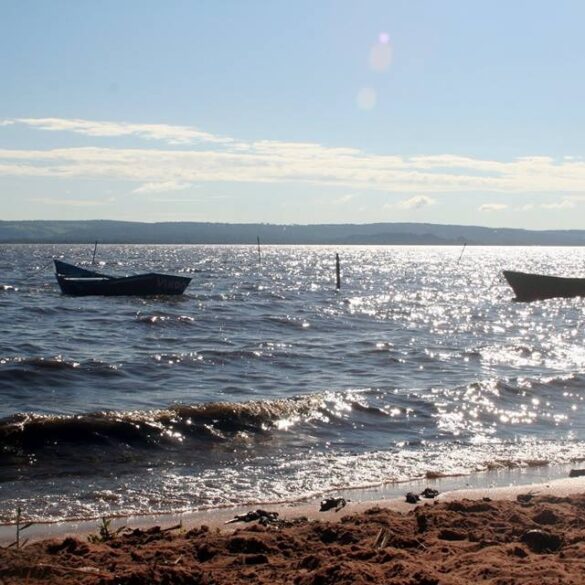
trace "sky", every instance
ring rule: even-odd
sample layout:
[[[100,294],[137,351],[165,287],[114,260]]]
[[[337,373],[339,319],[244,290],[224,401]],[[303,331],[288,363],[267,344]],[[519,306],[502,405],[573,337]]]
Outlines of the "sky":
[[[0,219],[195,221],[296,224],[396,222],[406,221],[537,229],[585,229],[585,34],[585,3],[580,0],[262,0],[0,0]]]

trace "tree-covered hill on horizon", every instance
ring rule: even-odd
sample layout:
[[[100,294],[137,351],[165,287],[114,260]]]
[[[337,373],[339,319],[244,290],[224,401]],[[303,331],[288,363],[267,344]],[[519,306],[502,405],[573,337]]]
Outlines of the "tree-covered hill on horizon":
[[[585,230],[530,230],[416,223],[336,224],[306,225],[249,224],[197,222],[173,222],[149,223],[103,220],[68,221],[35,220],[31,221],[0,221],[0,243],[84,243],[96,241],[103,243],[156,244],[254,244],[259,236],[262,244],[411,245],[460,245],[464,243],[471,245],[561,245],[576,246],[585,245]]]

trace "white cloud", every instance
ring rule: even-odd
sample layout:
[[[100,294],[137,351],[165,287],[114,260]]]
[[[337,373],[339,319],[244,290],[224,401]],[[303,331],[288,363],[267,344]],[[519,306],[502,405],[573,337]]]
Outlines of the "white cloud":
[[[193,186],[189,183],[181,183],[177,181],[168,181],[164,182],[154,182],[146,183],[140,186],[132,191],[134,193],[154,193],[163,192],[178,191],[187,189]]]
[[[502,211],[510,207],[506,204],[500,203],[487,203],[480,206],[479,209],[480,212],[497,212]]]
[[[212,135],[193,127],[156,124],[134,124],[53,118],[6,120],[1,124],[22,124],[40,131],[69,132],[99,138],[101,146],[50,149],[46,150],[0,150],[0,176],[18,176],[123,180],[138,184],[134,192],[143,193],[165,190],[179,190],[188,184],[210,182],[271,183],[296,183],[340,187],[354,191],[373,190],[413,195],[400,204],[405,208],[423,207],[434,202],[430,196],[442,193],[554,193],[566,196],[567,201],[585,192],[585,161],[581,159],[554,159],[543,156],[528,156],[506,161],[498,161],[446,154],[441,155],[399,156],[391,154],[372,154],[352,147],[331,147],[318,144],[267,140],[245,141]],[[117,148],[112,140],[106,148],[102,139],[129,136],[147,141],[143,148]],[[504,209],[488,203],[481,207],[484,212]],[[169,144],[158,148],[153,147],[153,139]]]
[[[433,205],[436,203],[436,200],[428,196],[424,195],[420,195],[398,202],[397,207],[404,209],[419,209]]]
[[[164,141],[170,144],[192,144],[198,142],[205,142],[222,144],[232,142],[229,138],[219,137],[192,127],[161,124],[137,124],[113,122],[93,121],[78,119],[44,118],[38,119],[26,118],[7,120],[1,123],[16,123],[47,131],[72,132],[94,137],[111,137],[130,136],[134,135],[141,138]]]
[[[576,204],[573,200],[565,199],[558,202],[548,203],[544,203],[540,205],[541,208],[546,209],[570,209],[575,208]]]

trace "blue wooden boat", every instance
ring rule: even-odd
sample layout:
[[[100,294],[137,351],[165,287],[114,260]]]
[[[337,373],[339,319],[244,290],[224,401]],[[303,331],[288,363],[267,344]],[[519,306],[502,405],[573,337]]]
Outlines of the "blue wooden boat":
[[[543,300],[551,298],[562,298],[585,297],[585,278],[571,278],[536,274],[514,271],[503,271],[503,274],[508,283],[513,289],[516,296],[514,300],[520,302],[529,302],[537,300]]]
[[[104,296],[141,296],[164,295],[182,295],[192,279],[187,277],[156,273],[149,273],[120,277],[104,274],[86,269],[55,259],[56,278],[63,294],[77,296],[99,295]]]

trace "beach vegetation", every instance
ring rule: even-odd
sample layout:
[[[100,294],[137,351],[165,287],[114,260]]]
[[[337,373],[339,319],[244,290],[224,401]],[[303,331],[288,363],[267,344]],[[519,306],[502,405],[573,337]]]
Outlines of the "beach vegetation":
[[[34,523],[29,521],[23,522],[22,510],[20,506],[17,507],[16,522],[15,526],[16,528],[16,535],[15,540],[8,547],[9,549],[13,547],[17,549],[24,547],[27,543],[28,539],[21,540],[21,533],[25,530],[32,526]]]
[[[122,526],[114,530],[113,531],[111,524],[113,519],[103,516],[100,521],[97,534],[93,534],[89,535],[88,540],[91,543],[100,543],[107,542],[112,540],[126,528],[126,526]]]

